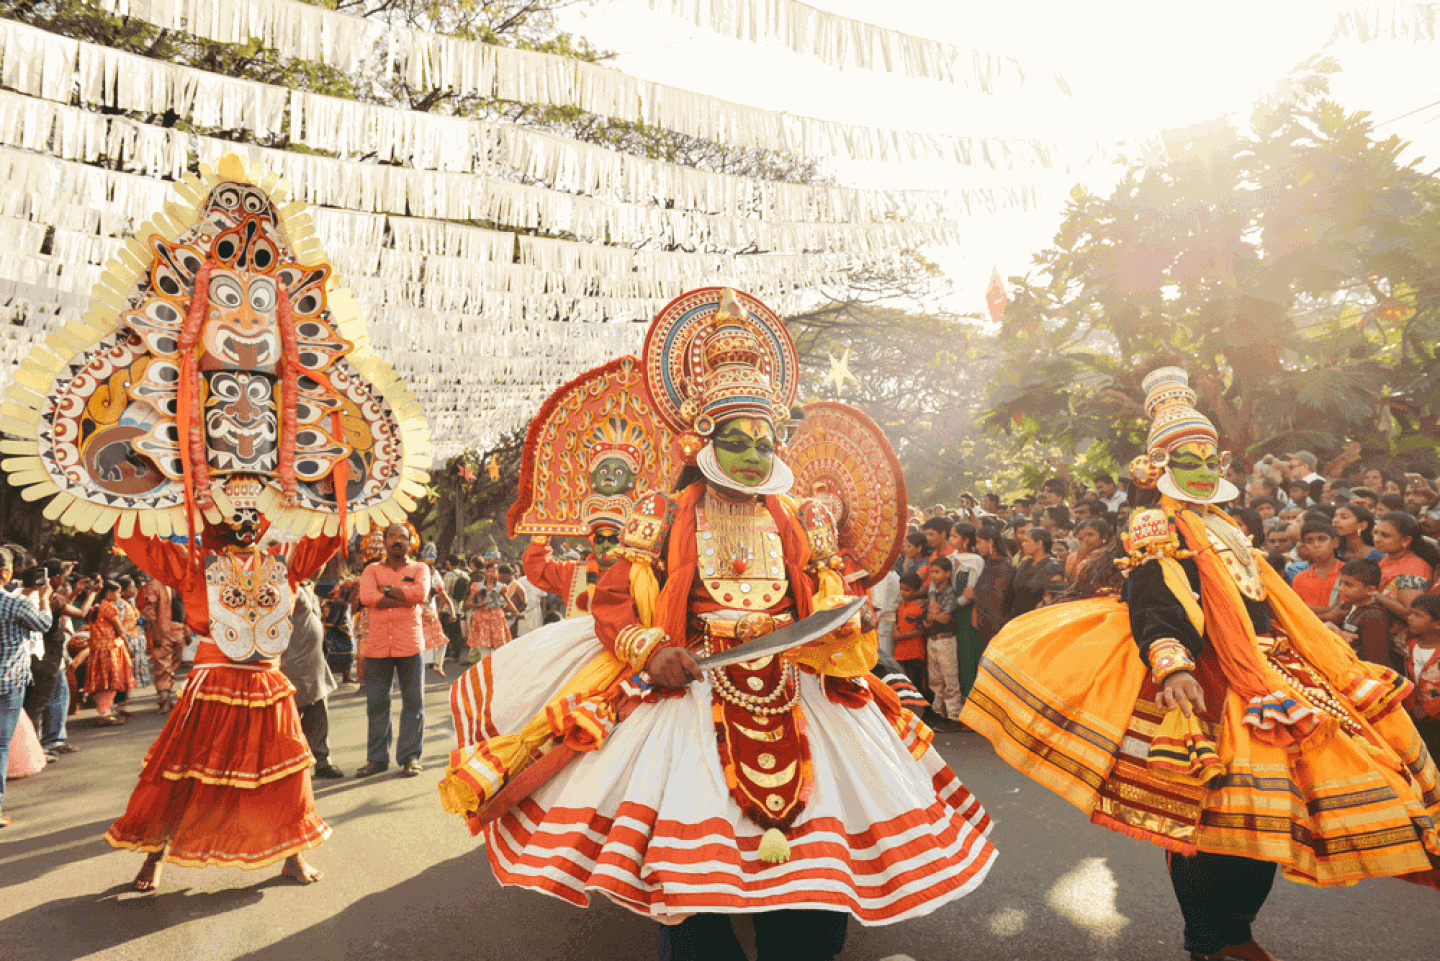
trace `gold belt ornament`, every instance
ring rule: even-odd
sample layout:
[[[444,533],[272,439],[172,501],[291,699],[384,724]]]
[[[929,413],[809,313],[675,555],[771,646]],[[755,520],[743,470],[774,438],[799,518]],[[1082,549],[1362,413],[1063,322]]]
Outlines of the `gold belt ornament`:
[[[742,644],[767,635],[794,622],[794,616],[789,613],[772,614],[750,611],[721,610],[696,614],[695,619],[700,622],[696,627],[709,639],[733,640]]]

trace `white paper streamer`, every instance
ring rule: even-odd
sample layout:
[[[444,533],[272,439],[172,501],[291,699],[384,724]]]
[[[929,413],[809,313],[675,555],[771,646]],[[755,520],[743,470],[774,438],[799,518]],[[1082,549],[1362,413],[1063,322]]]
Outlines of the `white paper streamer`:
[[[835,14],[795,0],[647,0],[651,9],[679,16],[716,33],[756,44],[770,36],[799,54],[810,56],[837,68],[855,67],[901,73],[920,79],[940,80],[990,95],[1025,84],[1026,78],[1022,64],[1015,57],[967,49]]]
[[[1369,42],[1380,39],[1407,40],[1414,42],[1434,42],[1440,34],[1440,3],[1386,3],[1358,5],[1343,10],[1339,13],[1333,34],[1327,43],[1327,47],[1345,38],[1352,38],[1360,42]]]
[[[209,138],[0,91],[0,141],[86,163],[123,156],[130,167],[155,176],[179,177],[187,168],[191,152],[208,162],[229,150],[260,161],[295,184],[300,199],[315,205],[383,213],[409,214],[429,219],[484,220],[529,230],[571,234],[588,243],[653,244],[690,249],[713,248],[795,254],[822,251],[845,255],[858,262],[893,254],[895,248],[954,243],[960,236],[956,221],[856,223],[788,222],[702,214],[691,211],[609,201],[472,174],[447,173],[346,161]],[[1022,187],[986,192],[1000,203],[1033,204],[1034,189]]]
[[[866,127],[761,109],[627,76],[608,67],[555,55],[452,38],[351,16],[293,0],[97,0],[103,10],[219,42],[240,43],[256,38],[285,56],[317,61],[351,73],[372,59],[393,68],[408,84],[525,103],[567,106],[618,119],[643,122],[734,146],[751,146],[801,156],[847,156],[855,159],[897,162],[928,159],[1009,169],[1018,164],[1075,167],[1105,163],[1110,153],[1096,141],[951,137],[921,132]]]

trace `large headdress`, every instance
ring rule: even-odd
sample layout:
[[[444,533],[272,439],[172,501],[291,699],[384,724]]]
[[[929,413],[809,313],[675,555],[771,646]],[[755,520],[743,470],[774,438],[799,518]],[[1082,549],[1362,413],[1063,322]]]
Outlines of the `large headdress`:
[[[6,452],[27,454],[4,462],[27,501],[52,496],[45,515],[78,529],[164,537],[198,530],[204,522],[232,527],[262,519],[291,536],[311,535],[401,520],[424,490],[430,438],[420,408],[393,370],[370,350],[359,308],[338,281],[313,233],[303,203],[285,200],[290,187],[262,168],[231,154],[175,185],[180,198],[143,225],[107,266],[84,318],[71,321],[24,360],[12,386],[3,429],[24,439],[7,443]]]
[[[643,490],[668,489],[680,468],[672,452],[672,435],[662,423],[647,392],[635,356],[624,356],[580,375],[554,392],[546,401],[528,429],[522,458],[519,495],[506,516],[510,535],[586,536],[599,524],[623,527],[630,503]]]
[[[828,511],[836,529],[839,550],[848,560],[847,577],[853,589],[866,589],[882,580],[899,555],[907,530],[907,497],[903,470],[885,434],[874,421],[858,409],[838,401],[817,401],[804,405],[804,415],[788,445],[787,462],[795,474],[794,494],[821,502]]]
[[[647,334],[643,351],[645,377],[659,413],[667,425],[680,436],[683,456],[690,461],[720,422],[742,416],[763,419],[773,426],[782,437],[797,390],[797,356],[794,343],[780,318],[752,295],[728,288],[711,287],[694,290],[675,299],[660,312]]]
[[[1166,495],[1193,502],[1199,499],[1178,489],[1168,469],[1171,455],[1185,444],[1198,442],[1218,449],[1219,437],[1214,425],[1195,406],[1198,397],[1188,383],[1188,374],[1180,367],[1163,367],[1150,372],[1141,383],[1146,395],[1144,410],[1152,419],[1147,445],[1147,453],[1134,459],[1130,466],[1131,481],[1148,490],[1157,487]],[[1213,495],[1203,500],[1207,503],[1229,501],[1238,496],[1238,490],[1222,476]],[[1220,456],[1222,474],[1231,461],[1227,452]]]

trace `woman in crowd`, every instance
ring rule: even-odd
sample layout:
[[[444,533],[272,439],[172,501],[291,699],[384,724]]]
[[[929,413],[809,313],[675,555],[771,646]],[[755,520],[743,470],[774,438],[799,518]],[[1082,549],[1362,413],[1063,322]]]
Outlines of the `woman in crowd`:
[[[978,630],[971,615],[976,589],[984,570],[985,561],[976,551],[977,528],[969,522],[962,521],[953,525],[949,537],[949,546],[953,549],[950,558],[953,568],[953,579],[958,606],[954,618],[957,650],[958,676],[962,695],[967,695],[974,681],[983,649]]]
[[[993,527],[983,526],[976,533],[976,552],[984,561],[984,566],[976,584],[973,600],[972,624],[977,632],[977,644],[982,653],[991,638],[1000,630],[1013,614],[1013,582],[1015,571],[1007,546],[1000,531]]]
[[[1337,557],[1343,561],[1360,558],[1366,558],[1379,562],[1383,554],[1374,548],[1374,514],[1362,504],[1353,501],[1336,508],[1333,518],[1333,526],[1339,542]]]
[[[924,581],[928,575],[926,568],[930,549],[924,535],[918,531],[913,531],[907,534],[901,549],[901,555],[894,570],[902,577],[910,573],[917,573]]]
[[[133,688],[133,669],[126,639],[125,627],[120,614],[122,585],[113,580],[106,580],[100,601],[89,614],[89,638],[86,663],[85,692],[92,694],[101,726],[114,726],[124,723],[125,717],[114,710],[116,694]]]
[[[1381,570],[1381,588],[1376,599],[1393,615],[1403,621],[1408,615],[1410,602],[1428,589],[1436,566],[1440,561],[1440,553],[1424,539],[1418,521],[1411,515],[1402,511],[1392,511],[1381,516],[1375,525],[1374,546],[1384,555],[1379,562]]]
[[[1112,583],[1116,574],[1113,531],[1108,522],[1099,518],[1089,518],[1079,524],[1075,530],[1080,549],[1073,556],[1076,560],[1072,570],[1066,580],[1071,584],[1073,593],[1088,595],[1098,593],[1100,586]]]
[[[121,587],[121,592],[117,606],[125,632],[124,636],[131,659],[134,690],[154,684],[154,676],[149,659],[142,617],[136,603],[138,596],[138,586],[134,578],[129,576],[120,576],[116,580]],[[128,704],[128,692],[124,700]]]
[[[472,613],[467,642],[471,649],[483,648],[494,651],[509,642],[511,638],[506,618],[509,612],[503,587],[499,582],[497,566],[494,561],[487,561],[483,569],[483,579],[472,585],[464,606]]]
[[[1019,551],[1022,559],[1016,569],[1014,579],[1012,616],[1017,616],[1035,609],[1042,601],[1046,585],[1052,578],[1059,577],[1063,579],[1063,570],[1051,555],[1052,535],[1041,526],[1019,531],[1018,539]]]

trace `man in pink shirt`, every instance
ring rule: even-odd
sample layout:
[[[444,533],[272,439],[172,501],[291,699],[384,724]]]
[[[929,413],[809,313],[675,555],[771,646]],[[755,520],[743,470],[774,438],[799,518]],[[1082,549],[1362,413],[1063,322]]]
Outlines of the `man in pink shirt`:
[[[361,604],[370,610],[365,650],[365,686],[368,726],[367,761],[357,772],[357,777],[366,777],[386,771],[391,740],[390,693],[392,677],[397,678],[401,696],[400,730],[395,754],[403,776],[417,776],[422,770],[420,762],[424,725],[421,606],[429,594],[429,567],[409,558],[411,532],[406,524],[392,524],[384,530],[385,558],[366,567],[361,578],[359,596]]]

